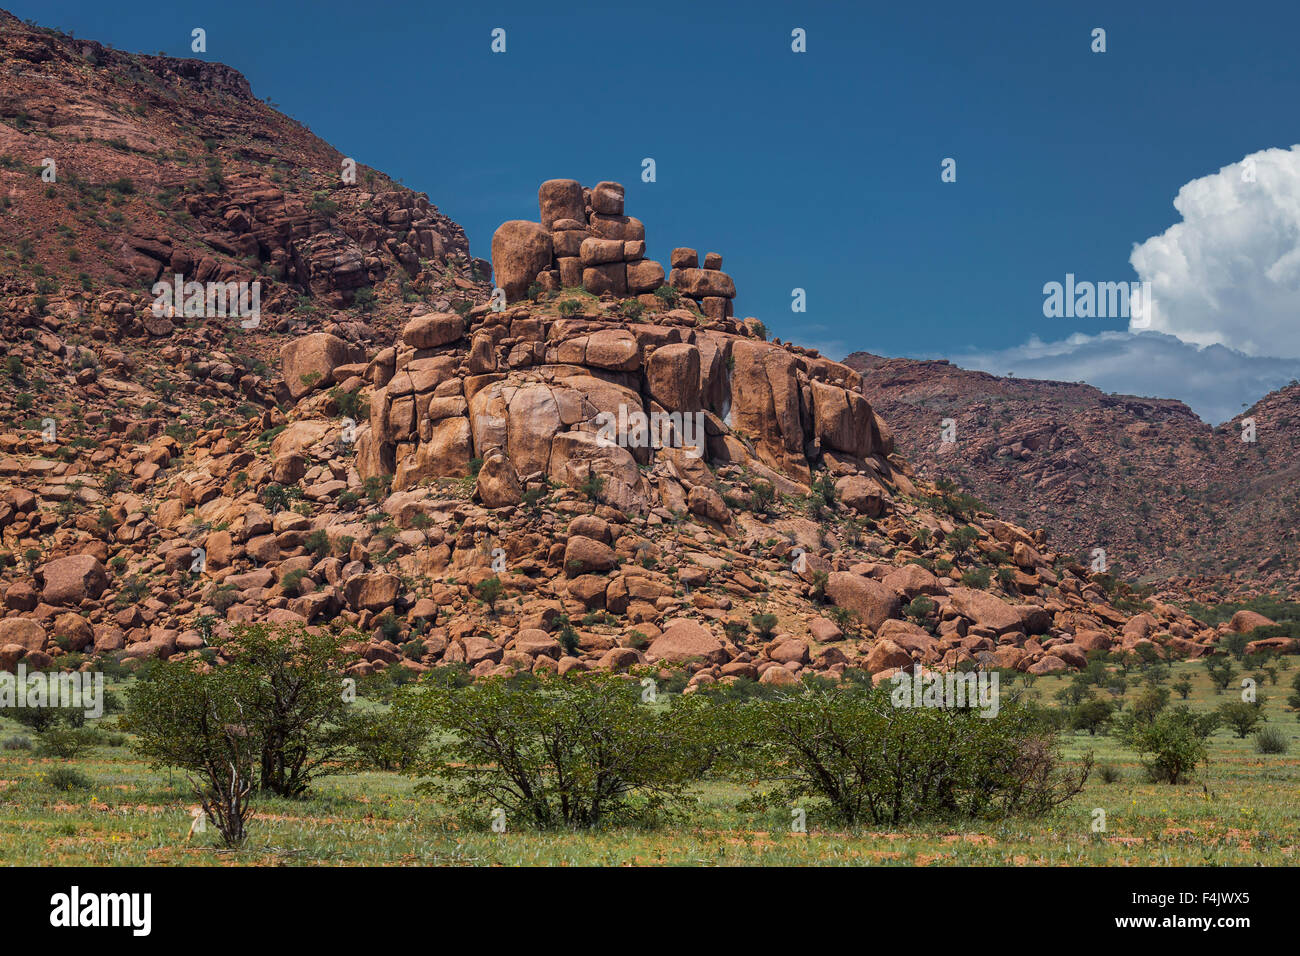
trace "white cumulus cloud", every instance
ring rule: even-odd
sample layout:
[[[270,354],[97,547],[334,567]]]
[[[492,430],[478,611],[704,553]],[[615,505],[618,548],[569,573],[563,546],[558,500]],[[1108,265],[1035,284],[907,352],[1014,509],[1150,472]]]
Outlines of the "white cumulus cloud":
[[[1214,173],[1186,183],[1173,202],[1183,221],[1135,246],[1129,260],[1141,279],[1150,283],[1155,306],[1149,327],[1198,346],[1223,345],[1248,355],[1300,357],[1300,146],[1260,150]]]

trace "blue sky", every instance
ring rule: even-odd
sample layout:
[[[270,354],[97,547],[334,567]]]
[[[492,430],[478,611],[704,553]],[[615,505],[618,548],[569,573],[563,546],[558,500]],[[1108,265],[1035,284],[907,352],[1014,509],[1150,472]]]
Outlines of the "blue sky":
[[[1180,189],[1264,149],[1282,150],[1264,200],[1281,210],[1268,241],[1232,246],[1260,215],[1247,216],[1225,236],[1212,209],[1202,227],[1215,235],[1182,236],[1154,251],[1177,259],[1190,241],[1216,256],[1202,271],[1255,254],[1263,274],[1297,242],[1286,210],[1296,155],[1300,73],[1294,51],[1300,16],[1297,4],[1115,3],[695,3],[609,4],[316,2],[118,3],[8,0],[14,14],[134,51],[188,55],[192,27],[207,30],[207,58],[240,68],[255,91],[344,152],[420,190],[467,229],[475,255],[488,256],[491,233],[506,218],[537,218],[536,187],[547,177],[624,182],[628,212],[646,222],[649,254],[663,261],[677,244],[720,253],[739,290],[737,313],[761,317],[773,334],[841,356],[858,348],[889,355],[942,356],[995,371],[1090,380],[1102,388],[1182,398],[1215,421],[1300,371],[1300,341],[1283,308],[1300,277],[1271,271],[1267,290],[1225,297],[1222,282],[1251,283],[1231,270],[1196,296],[1181,279],[1156,334],[1130,335],[1126,319],[1044,318],[1042,285],[1070,274],[1097,281],[1135,281],[1134,246],[1159,236],[1183,218],[1172,204]],[[957,182],[941,183],[940,164],[948,156],[957,161]],[[1210,342],[1233,355],[1217,364],[1197,350]],[[789,308],[794,287],[807,289],[807,313]],[[791,29],[807,32],[807,53],[791,52]],[[506,29],[506,54],[489,50],[495,27]],[[1090,51],[1094,27],[1106,29],[1107,52]],[[639,179],[645,156],[656,160],[657,182]],[[1219,308],[1232,333],[1205,332]]]

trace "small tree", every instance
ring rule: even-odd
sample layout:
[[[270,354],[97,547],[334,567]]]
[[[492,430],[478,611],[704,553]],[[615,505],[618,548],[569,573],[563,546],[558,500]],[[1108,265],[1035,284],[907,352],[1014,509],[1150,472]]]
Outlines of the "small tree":
[[[664,284],[654,291],[654,295],[662,301],[666,307],[675,307],[680,301],[680,293],[675,287]]]
[[[1233,632],[1223,636],[1218,646],[1239,661],[1243,659],[1250,638],[1245,634]]]
[[[1095,736],[1098,731],[1103,731],[1110,722],[1114,709],[1114,705],[1103,698],[1090,697],[1073,708],[1070,715],[1070,725],[1073,730],[1086,730],[1090,736]]]
[[[358,767],[394,772],[405,772],[414,767],[422,755],[429,731],[415,697],[406,685],[396,689],[387,709],[374,709],[359,715],[354,724]]]
[[[373,475],[365,479],[363,486],[366,496],[372,503],[377,504],[387,496],[391,487],[392,475]]]
[[[156,664],[147,677],[132,684],[127,691],[128,708],[121,725],[135,735],[133,749],[155,767],[178,767],[185,773],[208,819],[214,824],[227,846],[239,846],[247,838],[246,823],[251,809],[250,798],[256,779],[256,762],[263,745],[256,723],[248,718],[240,692],[241,677],[224,667],[204,673],[188,662],[166,662]]]
[[[488,605],[490,613],[495,615],[495,606],[504,591],[504,587],[499,577],[494,575],[481,581],[475,588],[476,595],[482,602]]]
[[[468,687],[433,685],[418,696],[418,704],[438,740],[418,769],[426,778],[420,788],[441,793],[484,820],[493,808],[503,808],[510,822],[543,829],[557,827],[589,828],[607,824],[634,821],[679,802],[708,765],[710,754],[700,720],[704,702],[678,697],[666,711],[641,704],[639,685],[609,674],[584,674],[567,677],[537,676],[511,682],[493,677]]]
[[[1231,683],[1236,674],[1236,670],[1231,660],[1216,660],[1212,658],[1204,662],[1211,681],[1216,689],[1216,693],[1222,693]]]
[[[1266,720],[1261,708],[1255,704],[1243,701],[1230,701],[1220,705],[1217,711],[1221,722],[1232,728],[1239,739],[1246,739],[1256,728],[1260,723]]]
[[[723,710],[730,759],[737,778],[752,780],[756,776],[785,782],[776,792],[751,798],[750,805],[761,809],[774,798],[784,802],[823,799],[831,816],[847,824],[864,821],[896,826],[919,820],[1000,818],[1009,815],[1043,813],[1078,794],[1092,766],[1090,753],[1077,773],[1062,767],[1054,737],[1030,709],[1013,701],[1003,701],[997,714],[988,718],[971,708],[895,707],[891,699],[892,685],[887,681],[876,687],[853,684],[833,689],[810,684],[797,691]]]
[[[331,550],[331,544],[327,532],[323,529],[317,529],[309,534],[305,542],[305,546],[318,560],[328,556]]]
[[[314,774],[345,756],[349,743],[349,707],[342,694],[343,672],[354,656],[344,650],[344,639],[338,634],[324,629],[260,623],[235,627],[231,638],[217,646],[230,662],[222,669],[231,671],[234,689],[260,742],[260,786],[283,797],[299,797],[305,792]]]
[[[1175,784],[1182,783],[1199,764],[1208,761],[1208,751],[1205,742],[1218,724],[1218,714],[1193,714],[1184,704],[1161,712],[1152,720],[1144,721],[1127,714],[1120,727],[1120,738],[1139,753],[1144,767],[1154,781]]]
[[[1295,692],[1287,697],[1287,703],[1292,709],[1297,711],[1297,719],[1300,719],[1300,673],[1297,673],[1292,680],[1291,686]]]
[[[1154,719],[1169,703],[1170,693],[1168,689],[1157,687],[1146,687],[1138,696],[1134,702],[1131,713],[1136,719],[1149,721]]]
[[[934,610],[936,606],[935,602],[929,597],[925,595],[918,595],[904,607],[903,613],[916,624],[922,625]]]
[[[829,473],[822,473],[811,481],[811,500],[814,512],[818,511],[822,508],[828,508],[833,506],[836,500],[836,493],[834,479]]]
[[[772,639],[778,622],[777,616],[773,614],[765,612],[754,613],[751,623],[761,640],[767,641]]]
[[[273,514],[288,508],[289,504],[289,497],[287,489],[283,485],[276,483],[271,483],[263,488],[261,497],[263,503]]]
[[[603,493],[605,482],[604,478],[595,472],[590,472],[579,486],[579,490],[591,500],[594,502],[599,502]]]
[[[957,528],[946,537],[945,542],[951,549],[956,558],[963,558],[970,549],[979,538],[979,532],[970,525],[962,525]]]
[[[567,615],[558,615],[554,620],[552,625],[557,634],[557,639],[565,653],[571,656],[576,654],[580,646],[579,637],[572,625]]]
[[[425,512],[421,511],[415,513],[411,520],[411,525],[413,529],[419,531],[425,539],[425,543],[429,544],[429,534],[434,525],[434,522],[430,515]]]

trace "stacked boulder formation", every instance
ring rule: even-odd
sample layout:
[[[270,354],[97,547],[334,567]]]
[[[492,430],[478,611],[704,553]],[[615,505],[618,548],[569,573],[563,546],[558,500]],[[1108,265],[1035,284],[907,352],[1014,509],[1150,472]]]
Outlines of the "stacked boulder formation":
[[[594,295],[633,296],[651,294],[666,283],[663,265],[646,257],[645,226],[640,220],[624,214],[625,190],[620,183],[601,182],[588,189],[575,180],[557,179],[544,182],[538,190],[540,222],[514,220],[504,223],[493,236],[492,261],[499,286],[510,303],[526,298],[535,283],[544,292],[579,287]],[[708,252],[701,269],[694,249],[673,249],[668,284],[696,303],[706,316],[719,319],[731,316],[735,287],[732,279],[721,271],[721,255]]]
[[[683,295],[695,301],[705,315],[713,319],[723,319],[733,315],[732,301],[736,295],[734,282],[731,277],[721,271],[722,257],[716,253],[707,253],[700,269],[696,250],[688,248],[677,248],[672,251],[670,262],[669,284]]]

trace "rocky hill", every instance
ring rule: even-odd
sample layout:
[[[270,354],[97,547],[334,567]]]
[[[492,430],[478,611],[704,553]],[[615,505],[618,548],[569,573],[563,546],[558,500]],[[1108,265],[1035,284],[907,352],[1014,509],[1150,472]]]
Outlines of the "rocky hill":
[[[1104,548],[1115,573],[1193,589],[1232,593],[1293,592],[1300,584],[1296,527],[1300,514],[1296,485],[1300,431],[1300,384],[1273,392],[1233,421],[1212,429],[1181,402],[1105,394],[1089,385],[999,377],[937,361],[891,360],[858,351],[844,361],[864,375],[864,392],[895,427],[899,448],[925,477],[951,479],[1001,513],[1047,530],[1052,546],[1085,560],[1095,548]],[[1253,436],[1243,426],[1246,418],[1255,421]]]
[[[92,654],[135,660],[215,653],[209,644],[237,621],[343,625],[358,634],[359,672],[465,665],[474,675],[678,663],[691,683],[749,679],[786,684],[802,673],[981,664],[1046,673],[1082,665],[1089,650],[1114,646],[1203,655],[1221,633],[1161,600],[1145,600],[1072,559],[1064,548],[916,476],[856,370],[799,347],[766,342],[761,321],[734,317],[735,287],[716,254],[673,248],[667,270],[648,255],[644,224],[625,214],[621,186],[550,179],[539,191],[539,221],[505,223],[492,240],[492,264],[470,258],[463,233],[424,198],[363,169],[349,182],[343,157],[252,96],[242,76],[216,65],[123,54],[5,19],[0,30],[7,68],[0,76],[7,242],[0,328],[8,348],[0,441],[0,665],[88,666]],[[171,274],[188,283],[262,282],[260,317],[214,313],[210,300],[163,309],[151,284]],[[47,156],[62,170],[52,183],[41,178]]]
[[[447,272],[471,271],[465,232],[419,195],[350,160],[254,96],[242,75],[217,63],[121,53],[96,43],[29,26],[0,11],[0,182],[4,186],[0,236],[7,253],[0,263],[1,289],[12,297],[28,294],[27,309],[43,313],[50,291],[81,291],[83,306],[104,308],[103,295],[111,289],[146,295],[155,282],[181,273],[188,281],[260,281],[262,310],[280,332],[321,319],[320,313],[347,305],[384,279],[394,279],[413,295],[455,292]],[[168,317],[138,321],[129,305],[110,307],[122,334],[169,335]]]

